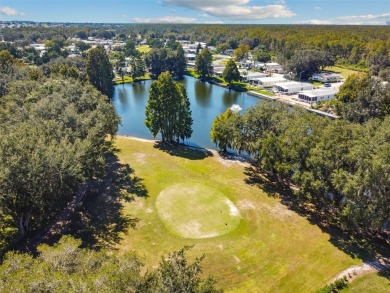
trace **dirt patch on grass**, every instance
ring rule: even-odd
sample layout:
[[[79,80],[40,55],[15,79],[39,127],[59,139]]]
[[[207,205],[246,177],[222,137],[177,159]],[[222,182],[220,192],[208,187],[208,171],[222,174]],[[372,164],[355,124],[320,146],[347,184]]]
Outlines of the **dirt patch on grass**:
[[[135,153],[132,155],[136,158],[135,159],[137,162],[138,163],[143,165],[147,163],[146,156],[146,154],[142,153]]]

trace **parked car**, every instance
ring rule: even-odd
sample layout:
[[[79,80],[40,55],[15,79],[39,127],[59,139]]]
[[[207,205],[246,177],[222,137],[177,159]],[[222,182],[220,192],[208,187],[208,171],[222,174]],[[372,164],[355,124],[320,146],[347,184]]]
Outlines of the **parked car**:
[[[325,82],[327,83],[324,83],[324,87],[331,87],[331,84],[329,82]]]

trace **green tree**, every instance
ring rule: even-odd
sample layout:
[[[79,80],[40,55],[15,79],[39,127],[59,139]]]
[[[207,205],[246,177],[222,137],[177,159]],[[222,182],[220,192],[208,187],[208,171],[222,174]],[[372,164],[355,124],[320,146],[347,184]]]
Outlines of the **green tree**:
[[[75,47],[79,49],[82,53],[83,52],[91,48],[91,45],[83,41],[79,41],[75,43]]]
[[[80,82],[75,80],[45,80],[42,74],[38,81],[30,80],[26,76],[22,81],[14,80],[9,84],[7,94],[4,98],[4,104],[0,109],[1,124],[0,135],[0,217],[6,216],[12,218],[12,224],[9,228],[18,230],[20,236],[25,235],[28,231],[37,230],[47,223],[69,200],[77,189],[79,184],[92,178],[101,176],[104,168],[105,138],[107,134],[115,135],[120,120],[109,101],[91,85],[84,85]]]
[[[184,87],[175,83],[172,78],[169,72],[164,72],[159,76],[158,80],[153,82],[150,89],[148,104],[146,108],[146,117],[145,124],[155,138],[160,131],[163,142],[171,142],[175,141],[179,142],[179,138],[183,140],[190,137],[192,133],[192,120],[191,116],[190,103]]]
[[[197,74],[199,74],[201,80],[204,81],[209,77],[213,76],[212,56],[211,52],[209,51],[207,47],[206,46],[197,56],[195,63],[195,69]]]
[[[250,46],[246,44],[240,44],[238,48],[236,49],[235,50],[233,54],[237,61],[240,61],[248,59],[249,54],[250,50]]]
[[[267,52],[261,51],[256,51],[254,54],[255,60],[261,62],[265,63],[269,61],[271,61],[271,54]]]
[[[135,43],[132,39],[128,39],[130,40],[127,40],[124,48],[124,52],[127,57],[132,56],[134,56],[135,57],[140,55],[140,52],[136,49],[135,44]]]
[[[240,79],[240,74],[236,65],[233,59],[229,59],[224,70],[222,74],[223,79],[228,83],[230,89],[233,82],[234,81],[239,81]]]
[[[107,55],[103,47],[99,46],[92,49],[88,52],[86,63],[86,70],[88,78],[91,84],[95,86],[99,91],[106,95],[110,97],[112,93],[114,75],[111,63],[110,63]]]
[[[201,263],[203,257],[198,258],[192,263],[187,260],[185,253],[188,247],[172,253],[162,258],[158,267],[151,271],[146,271],[138,256],[134,253],[120,253],[103,249],[98,251],[81,248],[81,241],[68,236],[63,236],[54,246],[42,245],[38,247],[38,256],[34,258],[28,254],[9,252],[0,268],[0,292],[146,292],[174,292],[213,293],[222,292],[215,288],[215,282],[210,278],[203,280]]]
[[[212,142],[218,146],[221,151],[226,152],[228,148],[233,148],[241,151],[240,144],[240,138],[238,134],[240,131],[240,122],[241,120],[239,114],[233,112],[229,107],[225,112],[217,116],[214,120],[211,129],[210,135]]]
[[[140,57],[133,57],[130,62],[131,70],[131,77],[132,77],[134,81],[139,77],[141,77],[145,75],[146,71],[146,66],[144,60]]]
[[[202,47],[200,43],[199,42],[196,49],[196,53],[197,55],[202,51]]]

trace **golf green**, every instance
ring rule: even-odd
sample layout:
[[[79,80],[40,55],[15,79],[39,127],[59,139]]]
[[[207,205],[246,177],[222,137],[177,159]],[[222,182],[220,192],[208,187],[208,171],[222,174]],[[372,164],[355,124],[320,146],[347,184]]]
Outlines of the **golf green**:
[[[239,211],[232,201],[223,194],[217,190],[199,183],[183,183],[170,186],[162,191],[158,196],[156,202],[157,211],[166,228],[172,233],[183,238],[198,239],[215,237],[227,234],[236,229],[239,225],[241,220],[241,216]]]

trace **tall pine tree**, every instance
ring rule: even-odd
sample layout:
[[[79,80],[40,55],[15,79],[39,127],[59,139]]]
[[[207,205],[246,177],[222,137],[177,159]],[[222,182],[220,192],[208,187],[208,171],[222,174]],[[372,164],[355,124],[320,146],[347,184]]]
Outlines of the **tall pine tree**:
[[[145,124],[155,138],[160,131],[162,142],[179,142],[179,138],[183,140],[190,137],[192,133],[192,120],[189,100],[186,93],[184,86],[175,83],[172,78],[169,72],[164,72],[159,76],[158,80],[153,82],[150,89],[148,104],[146,108],[146,117]]]
[[[110,97],[112,93],[114,75],[112,66],[109,60],[104,48],[100,46],[92,49],[88,52],[86,63],[86,70],[88,79],[92,85],[96,88],[102,93]]]

